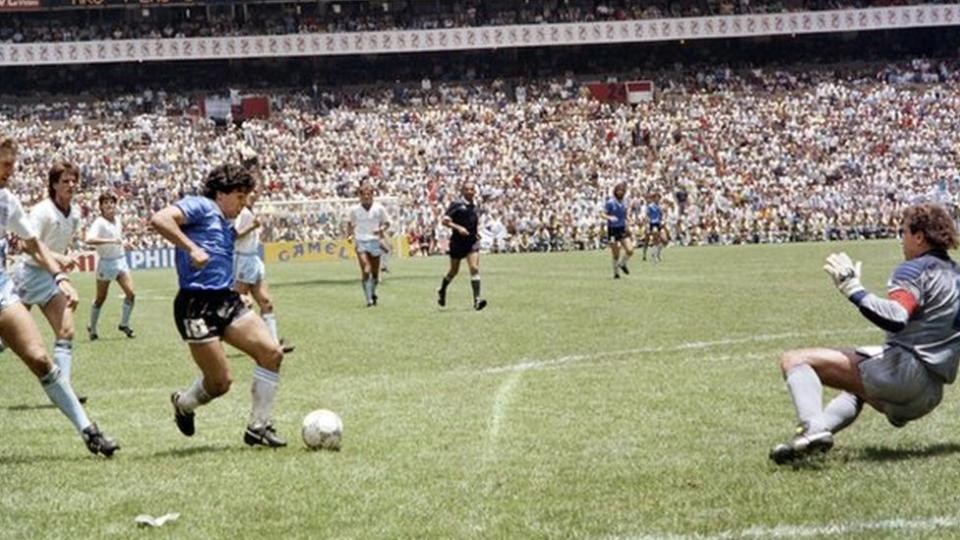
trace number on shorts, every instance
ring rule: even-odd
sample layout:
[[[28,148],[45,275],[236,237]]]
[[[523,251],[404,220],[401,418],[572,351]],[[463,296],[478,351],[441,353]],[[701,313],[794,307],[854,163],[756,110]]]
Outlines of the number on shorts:
[[[208,327],[203,319],[187,319],[185,322],[186,331],[188,338],[197,339],[205,338],[209,333]]]

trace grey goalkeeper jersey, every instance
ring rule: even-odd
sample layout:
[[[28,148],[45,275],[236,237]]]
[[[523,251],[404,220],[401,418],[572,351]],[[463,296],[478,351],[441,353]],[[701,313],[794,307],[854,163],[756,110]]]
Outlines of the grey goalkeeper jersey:
[[[910,294],[916,302],[916,307],[903,328],[898,331],[888,333],[888,343],[912,350],[928,369],[948,383],[952,383],[956,377],[960,352],[960,275],[956,264],[942,252],[930,252],[920,257],[904,262],[896,268],[887,285],[891,298],[896,296],[900,290]]]

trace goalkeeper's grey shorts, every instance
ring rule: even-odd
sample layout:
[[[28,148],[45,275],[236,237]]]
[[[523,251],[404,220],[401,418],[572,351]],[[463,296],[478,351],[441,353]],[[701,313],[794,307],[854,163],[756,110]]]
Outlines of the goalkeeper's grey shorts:
[[[882,405],[884,413],[891,424],[897,427],[903,427],[907,422],[920,418],[934,409],[941,402],[943,391],[943,382],[927,370],[919,359],[910,352],[900,347],[886,345],[862,347],[855,350],[860,358],[858,367],[867,398],[873,402]]]

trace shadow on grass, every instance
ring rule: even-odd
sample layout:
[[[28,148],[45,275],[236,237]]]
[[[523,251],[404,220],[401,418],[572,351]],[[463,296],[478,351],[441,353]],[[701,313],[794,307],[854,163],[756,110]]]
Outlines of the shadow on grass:
[[[816,454],[784,464],[776,468],[781,470],[804,471],[822,470],[838,464],[861,461],[882,463],[931,458],[960,453],[960,443],[940,443],[921,447],[894,447],[872,446],[865,447],[857,451],[852,449],[846,450],[834,451],[827,454]]]
[[[270,289],[316,285],[353,286],[359,286],[360,282],[359,270],[356,275],[352,275],[348,278],[326,279],[317,279],[290,281],[270,282]],[[435,275],[406,274],[402,275],[390,275],[385,281],[385,283],[400,281],[422,281],[435,279],[439,282],[439,276],[442,277],[442,272]],[[384,286],[383,282],[379,286]]]
[[[187,458],[201,454],[234,452],[242,450],[246,450],[246,446],[242,447],[236,444],[221,444],[219,445],[207,445],[159,451],[147,456],[143,456],[139,459],[150,459],[167,457],[182,458]]]
[[[6,408],[7,411],[14,412],[22,412],[38,410],[49,409],[54,409],[57,407],[51,403],[44,403],[42,404],[25,404],[13,405]]]
[[[921,447],[893,447],[895,448],[871,446],[863,448],[859,455],[853,458],[857,460],[879,462],[891,462],[934,457],[960,453],[960,444],[956,443],[940,443]]]
[[[79,443],[76,454],[65,455],[61,454],[36,455],[34,454],[0,456],[0,467],[11,465],[28,465],[40,463],[53,463],[78,462],[90,460],[105,459],[99,456],[95,456],[91,454]]]

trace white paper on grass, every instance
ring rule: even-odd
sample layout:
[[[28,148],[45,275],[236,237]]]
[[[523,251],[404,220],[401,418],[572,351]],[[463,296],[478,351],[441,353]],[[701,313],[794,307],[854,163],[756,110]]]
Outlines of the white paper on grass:
[[[141,526],[160,527],[170,521],[175,521],[180,517],[180,513],[169,513],[155,518],[149,515],[145,514],[138,515],[135,519],[136,523]]]

